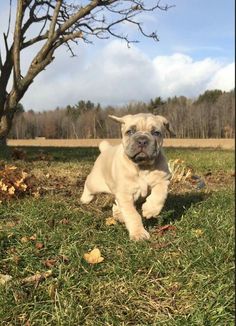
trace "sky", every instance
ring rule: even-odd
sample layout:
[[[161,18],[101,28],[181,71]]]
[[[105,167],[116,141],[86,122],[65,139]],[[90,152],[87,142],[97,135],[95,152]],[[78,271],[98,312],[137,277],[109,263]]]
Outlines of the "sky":
[[[142,15],[143,26],[147,32],[156,31],[159,38],[159,43],[139,35],[134,28],[127,25],[119,27],[128,32],[131,38],[139,41],[128,48],[126,43],[114,38],[105,41],[95,40],[93,45],[85,44],[81,42],[74,49],[76,57],[71,58],[65,47],[57,50],[55,61],[37,76],[25,95],[21,102],[26,110],[42,111],[75,104],[80,100],[90,100],[103,106],[110,105],[118,106],[137,101],[148,101],[152,98],[160,96],[164,99],[174,96],[185,96],[193,99],[208,89],[220,89],[227,92],[235,87],[235,29],[234,0],[221,0],[162,0],[161,4],[175,5],[167,11],[159,10]],[[0,1],[0,33],[6,29],[7,19],[8,1]],[[29,49],[22,54],[22,71],[25,72],[36,50]],[[1,38],[0,42],[1,48],[3,44]]]

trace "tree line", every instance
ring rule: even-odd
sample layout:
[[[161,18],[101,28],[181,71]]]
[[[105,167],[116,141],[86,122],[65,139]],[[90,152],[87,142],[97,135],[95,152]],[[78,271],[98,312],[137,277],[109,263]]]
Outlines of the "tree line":
[[[121,116],[127,114],[133,114],[143,112],[149,112],[155,114],[162,115],[168,118],[178,138],[233,138],[235,134],[235,91],[225,92],[218,90],[208,90],[195,100],[182,96],[169,98],[165,101],[160,97],[151,100],[147,103],[142,102],[130,103],[121,107],[108,106],[103,107],[90,101],[80,101],[75,105],[42,112],[36,112],[32,110],[24,111],[23,105],[18,105],[9,137],[15,139],[29,139],[37,137],[44,137],[50,139],[103,138],[120,138],[120,129],[118,125],[107,117],[110,114]]]

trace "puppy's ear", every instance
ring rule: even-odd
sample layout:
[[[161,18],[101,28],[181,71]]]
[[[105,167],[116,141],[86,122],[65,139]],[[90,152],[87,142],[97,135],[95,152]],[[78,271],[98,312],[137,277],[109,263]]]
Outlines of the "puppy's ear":
[[[121,117],[117,117],[113,115],[108,115],[108,117],[115,121],[120,123],[123,124],[124,123],[124,119]]]
[[[171,137],[174,137],[172,138],[176,137],[176,135],[170,123],[165,117],[161,116],[156,116],[157,118],[161,120],[164,126],[169,133]]]

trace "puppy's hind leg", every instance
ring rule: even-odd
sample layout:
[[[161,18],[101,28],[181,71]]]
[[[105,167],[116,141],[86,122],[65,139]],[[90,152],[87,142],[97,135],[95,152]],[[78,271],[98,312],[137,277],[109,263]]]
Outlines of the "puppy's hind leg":
[[[94,196],[89,190],[86,183],[85,182],[83,193],[80,199],[80,201],[84,204],[88,204],[93,200]]]
[[[94,195],[101,193],[110,193],[110,191],[103,177],[99,171],[99,170],[94,168],[90,174],[88,176],[85,182],[83,194],[82,193],[81,199],[80,197],[82,203],[87,204],[91,202],[94,197]]]

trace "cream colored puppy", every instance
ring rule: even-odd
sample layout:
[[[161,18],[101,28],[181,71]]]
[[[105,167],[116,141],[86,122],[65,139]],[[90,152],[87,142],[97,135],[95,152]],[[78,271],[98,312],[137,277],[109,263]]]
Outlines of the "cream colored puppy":
[[[99,146],[101,152],[97,159],[91,172],[88,176],[86,180],[81,198],[82,203],[87,204],[92,200],[95,194],[102,193],[110,193],[115,195],[115,203],[113,206],[113,216],[118,220],[125,223],[131,239],[136,240],[148,239],[150,236],[143,226],[141,217],[135,207],[135,203],[140,197],[147,198],[142,207],[142,213],[143,217],[148,218],[154,217],[158,215],[163,207],[167,196],[170,174],[167,162],[162,152],[163,136],[165,128],[171,132],[168,121],[164,117],[150,114],[139,113],[141,114],[127,115],[123,117],[108,116],[121,124],[122,138],[122,143],[116,146],[112,146],[106,141],[102,141]]]

